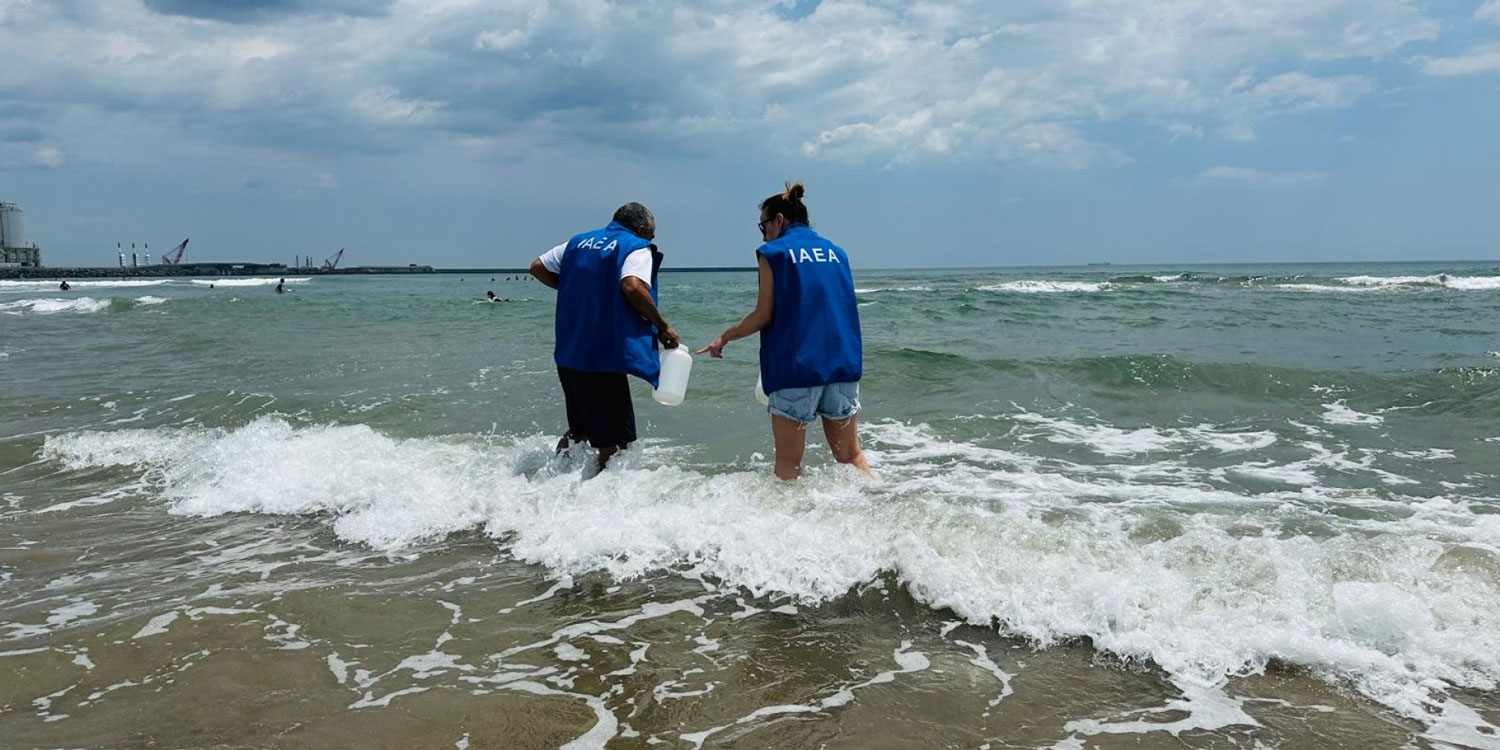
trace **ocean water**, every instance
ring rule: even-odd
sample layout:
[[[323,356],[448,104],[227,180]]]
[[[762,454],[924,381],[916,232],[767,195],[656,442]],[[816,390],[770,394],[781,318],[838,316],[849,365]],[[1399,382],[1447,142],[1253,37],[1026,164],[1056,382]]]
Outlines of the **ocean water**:
[[[642,442],[587,482],[585,453],[551,454],[564,414],[551,360],[553,294],[538,284],[484,276],[289,277],[287,295],[272,294],[275,279],[75,281],[69,293],[48,282],[0,281],[0,747],[63,747],[742,748],[1500,747],[1500,263],[856,272],[865,339],[862,432],[874,478],[832,464],[814,439],[805,480],[780,484],[771,475],[768,419],[753,399],[757,343],[731,343],[724,360],[697,359],[685,405],[666,409],[636,387]],[[700,347],[754,304],[753,273],[663,275],[662,308],[689,345]],[[483,303],[486,288],[512,302]]]

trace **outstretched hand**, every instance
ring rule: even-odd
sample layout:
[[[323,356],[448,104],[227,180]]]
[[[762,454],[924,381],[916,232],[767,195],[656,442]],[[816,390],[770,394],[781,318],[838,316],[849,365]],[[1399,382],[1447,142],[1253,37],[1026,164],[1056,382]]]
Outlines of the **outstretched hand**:
[[[721,335],[708,345],[694,353],[700,355],[707,353],[713,358],[722,358],[722,352],[724,347],[727,343]]]
[[[671,349],[676,349],[680,344],[680,336],[674,328],[669,326],[658,332],[658,339],[664,348]]]

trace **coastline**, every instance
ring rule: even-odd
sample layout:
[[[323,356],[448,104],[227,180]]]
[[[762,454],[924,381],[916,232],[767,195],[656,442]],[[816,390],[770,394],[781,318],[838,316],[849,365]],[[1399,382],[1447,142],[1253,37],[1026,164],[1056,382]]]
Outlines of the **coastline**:
[[[434,273],[432,266],[361,266],[333,269],[290,267],[280,264],[240,263],[185,263],[177,265],[161,265],[121,267],[0,267],[0,279],[53,279],[100,278],[249,276],[403,274]]]
[[[200,263],[192,264],[125,267],[44,267],[38,268],[0,267],[0,280],[26,280],[116,278],[227,277],[343,275],[405,275],[414,274],[523,275],[530,272],[525,268],[435,268],[431,266],[358,266],[334,269],[291,267],[279,264],[233,263]],[[661,273],[699,273],[754,272],[755,267],[694,267],[690,268],[662,268]]]

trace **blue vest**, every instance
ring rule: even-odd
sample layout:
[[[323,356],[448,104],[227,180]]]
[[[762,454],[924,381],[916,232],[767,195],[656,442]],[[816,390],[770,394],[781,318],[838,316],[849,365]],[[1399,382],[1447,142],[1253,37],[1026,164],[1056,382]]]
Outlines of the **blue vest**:
[[[767,260],[773,277],[774,307],[771,323],[761,331],[760,365],[763,389],[768,393],[785,388],[808,387],[861,380],[862,372],[862,338],[851,271],[846,252],[801,223],[790,227],[781,237],[761,246],[756,252]]]
[[[603,228],[577,235],[569,240],[561,265],[555,317],[555,339],[554,358],[557,365],[587,372],[621,372],[636,376],[657,387],[660,369],[655,327],[629,306],[621,290],[621,274],[626,258],[637,249],[650,248],[653,255],[650,295],[654,303],[658,297],[657,277],[662,256],[649,241],[635,235],[615,221]]]

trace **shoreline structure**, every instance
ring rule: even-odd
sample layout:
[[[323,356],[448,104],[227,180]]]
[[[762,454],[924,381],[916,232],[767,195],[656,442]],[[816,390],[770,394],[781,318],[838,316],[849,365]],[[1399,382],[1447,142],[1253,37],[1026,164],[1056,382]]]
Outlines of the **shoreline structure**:
[[[0,267],[0,279],[11,280],[80,279],[95,278],[228,277],[403,274],[528,274],[528,268],[436,268],[425,265],[391,266],[359,266],[331,269],[287,266],[280,264],[239,263],[188,263],[177,265],[162,265],[123,267]],[[662,273],[723,272],[755,271],[755,267],[704,267],[700,268],[662,268]]]

